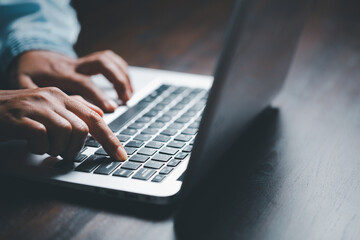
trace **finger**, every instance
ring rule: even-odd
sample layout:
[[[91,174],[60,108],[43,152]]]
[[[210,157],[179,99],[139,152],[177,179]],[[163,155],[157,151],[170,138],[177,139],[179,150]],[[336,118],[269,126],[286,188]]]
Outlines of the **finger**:
[[[123,102],[127,102],[131,96],[131,92],[130,87],[125,75],[120,71],[119,67],[115,64],[113,60],[107,56],[98,54],[96,56],[95,54],[78,60],[77,71],[87,75],[91,75],[100,73],[104,75],[113,85],[119,97]]]
[[[22,118],[20,123],[17,128],[23,135],[21,138],[27,140],[28,144],[29,151],[35,154],[43,154],[49,151],[49,146],[50,146],[48,138],[47,133],[46,127],[42,124],[26,117],[25,117],[23,118]]]
[[[92,104],[84,99],[84,98],[78,95],[72,95],[74,96],[69,96],[73,99],[82,103],[86,106],[98,113],[99,115],[103,117],[104,113],[100,108],[93,104]]]
[[[130,89],[131,93],[133,93],[133,89],[130,78],[128,71],[128,65],[126,61],[123,58],[112,51],[106,51],[109,57],[111,57],[115,63],[116,63],[118,67],[122,72],[126,78],[128,85]]]
[[[104,121],[99,114],[87,107],[81,103],[73,100],[69,98],[66,104],[67,109],[71,111],[75,114],[85,122],[89,128],[89,131],[94,138],[101,144],[106,152],[115,160],[122,161],[127,159],[127,155],[120,142]]]
[[[74,84],[75,82],[74,87],[78,93],[82,95],[85,98],[91,101],[96,105],[107,112],[113,112],[118,106],[113,100],[109,99],[103,91],[97,86],[93,83],[89,77],[80,74],[74,73],[76,74],[72,77],[75,79]],[[97,109],[96,112],[98,112]]]
[[[73,159],[79,152],[82,149],[89,131],[88,127],[84,121],[83,121],[77,116],[73,113],[65,109],[60,109],[56,111],[56,112],[70,123],[72,127],[72,131],[70,139],[68,142],[66,149],[60,154],[64,159]]]
[[[39,87],[32,81],[32,80],[29,76],[24,74],[20,74],[18,78],[18,88],[27,89],[34,89]]]
[[[38,109],[38,111],[30,113],[28,117],[43,124],[46,128],[49,141],[50,144],[48,153],[52,156],[57,156],[64,152],[67,146],[71,136],[72,131],[72,127],[70,123],[64,118],[58,114],[51,110]]]

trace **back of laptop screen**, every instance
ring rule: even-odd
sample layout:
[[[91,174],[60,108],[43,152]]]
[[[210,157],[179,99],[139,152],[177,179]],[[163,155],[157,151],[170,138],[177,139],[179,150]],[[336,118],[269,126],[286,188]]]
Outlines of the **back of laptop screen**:
[[[239,138],[244,130],[255,116],[259,114],[270,102],[280,89],[287,75],[308,12],[311,4],[310,0],[248,0],[236,2],[228,27],[225,41],[214,76],[214,81],[203,116],[183,184],[183,191],[190,191],[197,183],[201,182],[217,162],[226,160],[221,158],[230,147],[235,139]]]

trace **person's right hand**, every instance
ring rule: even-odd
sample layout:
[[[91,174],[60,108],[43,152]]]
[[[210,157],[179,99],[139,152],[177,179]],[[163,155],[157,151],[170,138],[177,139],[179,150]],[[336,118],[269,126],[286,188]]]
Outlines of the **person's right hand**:
[[[74,96],[70,97],[57,88],[53,87],[43,88],[20,90],[0,91],[0,141],[19,139],[24,139],[28,141],[29,150],[36,154],[42,154],[47,153],[53,156],[61,156],[65,159],[71,159],[80,151],[89,132],[102,145],[104,149],[113,159],[121,161],[126,159],[127,155],[121,144],[117,138],[109,128],[102,118],[103,113],[101,109],[89,103],[79,96]]]

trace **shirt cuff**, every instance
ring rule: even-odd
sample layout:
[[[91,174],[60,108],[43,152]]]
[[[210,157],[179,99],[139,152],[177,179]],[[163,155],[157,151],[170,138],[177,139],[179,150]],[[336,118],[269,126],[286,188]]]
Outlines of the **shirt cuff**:
[[[72,58],[76,58],[77,56],[71,44],[60,40],[60,39],[54,40],[56,39],[47,39],[42,36],[41,37],[31,36],[15,36],[10,34],[7,39],[3,44],[0,49],[3,48],[0,54],[1,70],[5,73],[14,59],[21,54],[27,51],[34,50],[45,50],[57,52],[63,54]]]

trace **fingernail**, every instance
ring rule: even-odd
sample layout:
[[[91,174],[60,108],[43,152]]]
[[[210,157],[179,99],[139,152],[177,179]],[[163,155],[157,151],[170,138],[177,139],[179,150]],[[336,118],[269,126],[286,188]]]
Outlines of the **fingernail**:
[[[125,161],[128,157],[126,151],[122,148],[124,147],[119,146],[121,147],[117,147],[119,148],[117,149],[115,154],[117,159],[115,160],[121,161]]]
[[[111,105],[112,108],[116,109],[118,106],[115,101],[114,102],[111,98],[109,101],[108,99],[108,104]]]

